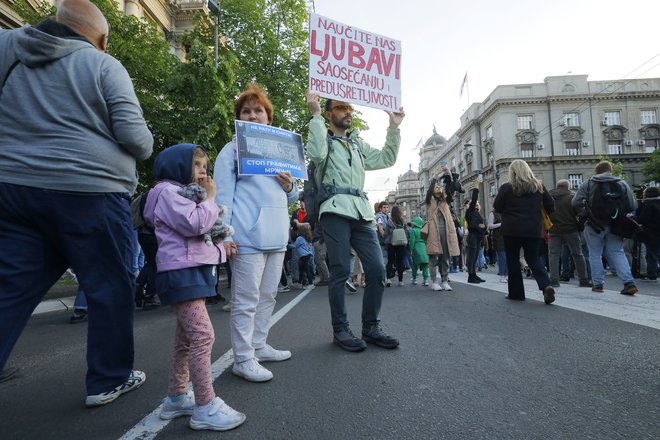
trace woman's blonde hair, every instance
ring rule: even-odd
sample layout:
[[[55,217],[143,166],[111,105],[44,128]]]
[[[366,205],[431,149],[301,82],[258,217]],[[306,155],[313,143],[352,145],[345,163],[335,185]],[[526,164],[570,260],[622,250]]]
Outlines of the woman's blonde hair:
[[[536,178],[533,172],[525,160],[517,159],[510,164],[509,171],[509,182],[512,185],[514,194],[518,196],[529,193],[543,192],[543,184],[540,180]]]

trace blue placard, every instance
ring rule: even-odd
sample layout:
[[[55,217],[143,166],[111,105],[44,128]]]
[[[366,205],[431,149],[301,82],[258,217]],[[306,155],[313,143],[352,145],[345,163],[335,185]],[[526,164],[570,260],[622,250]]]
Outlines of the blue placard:
[[[244,121],[236,120],[235,124],[238,155],[238,174],[243,175],[276,175],[280,172],[289,171],[293,177],[307,180],[307,173],[305,164],[303,143],[301,135],[290,131],[267,125]]]

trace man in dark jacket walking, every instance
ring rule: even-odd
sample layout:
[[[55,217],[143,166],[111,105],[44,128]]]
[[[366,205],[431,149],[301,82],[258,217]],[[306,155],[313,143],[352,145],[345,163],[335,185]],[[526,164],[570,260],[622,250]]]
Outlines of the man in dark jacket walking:
[[[570,184],[568,180],[563,179],[557,182],[556,188],[550,191],[550,194],[554,200],[555,204],[555,211],[550,215],[553,225],[549,232],[549,246],[550,280],[552,286],[559,287],[559,264],[562,246],[564,243],[569,249],[572,257],[579,277],[579,283],[580,287],[591,287],[591,283],[588,278],[585,259],[582,253],[580,239],[579,224],[577,220],[577,210],[572,206],[571,202],[574,194],[570,189]]]

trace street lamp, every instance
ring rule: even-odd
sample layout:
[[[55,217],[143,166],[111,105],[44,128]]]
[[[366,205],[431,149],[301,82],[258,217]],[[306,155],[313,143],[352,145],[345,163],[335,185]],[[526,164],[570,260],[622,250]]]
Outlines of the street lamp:
[[[478,145],[474,145],[469,142],[463,145],[466,148],[474,147],[485,150],[487,155],[490,155],[490,161],[492,172],[494,177],[495,189],[495,194],[492,195],[496,194],[499,188],[499,171],[497,170],[496,163],[494,155],[494,151],[491,140],[491,144],[484,146]],[[481,160],[480,164],[481,166],[483,162]],[[480,160],[481,158],[481,152],[480,154]]]

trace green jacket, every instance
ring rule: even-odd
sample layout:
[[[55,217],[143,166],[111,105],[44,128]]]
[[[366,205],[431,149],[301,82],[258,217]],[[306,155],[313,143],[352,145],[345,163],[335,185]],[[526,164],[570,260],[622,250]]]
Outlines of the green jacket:
[[[333,148],[329,160],[323,184],[328,185],[333,185],[338,188],[350,188],[364,191],[365,171],[382,169],[390,167],[395,164],[400,144],[400,129],[388,129],[385,145],[381,151],[371,147],[353,132],[349,134],[350,143],[333,137],[332,144]],[[358,220],[363,219],[369,221],[374,221],[373,207],[367,198],[346,194],[336,194],[321,204],[319,217],[327,212]],[[328,158],[327,129],[324,118],[320,115],[316,115],[310,120],[307,150],[308,158],[316,164],[317,171],[320,175],[324,161]]]

